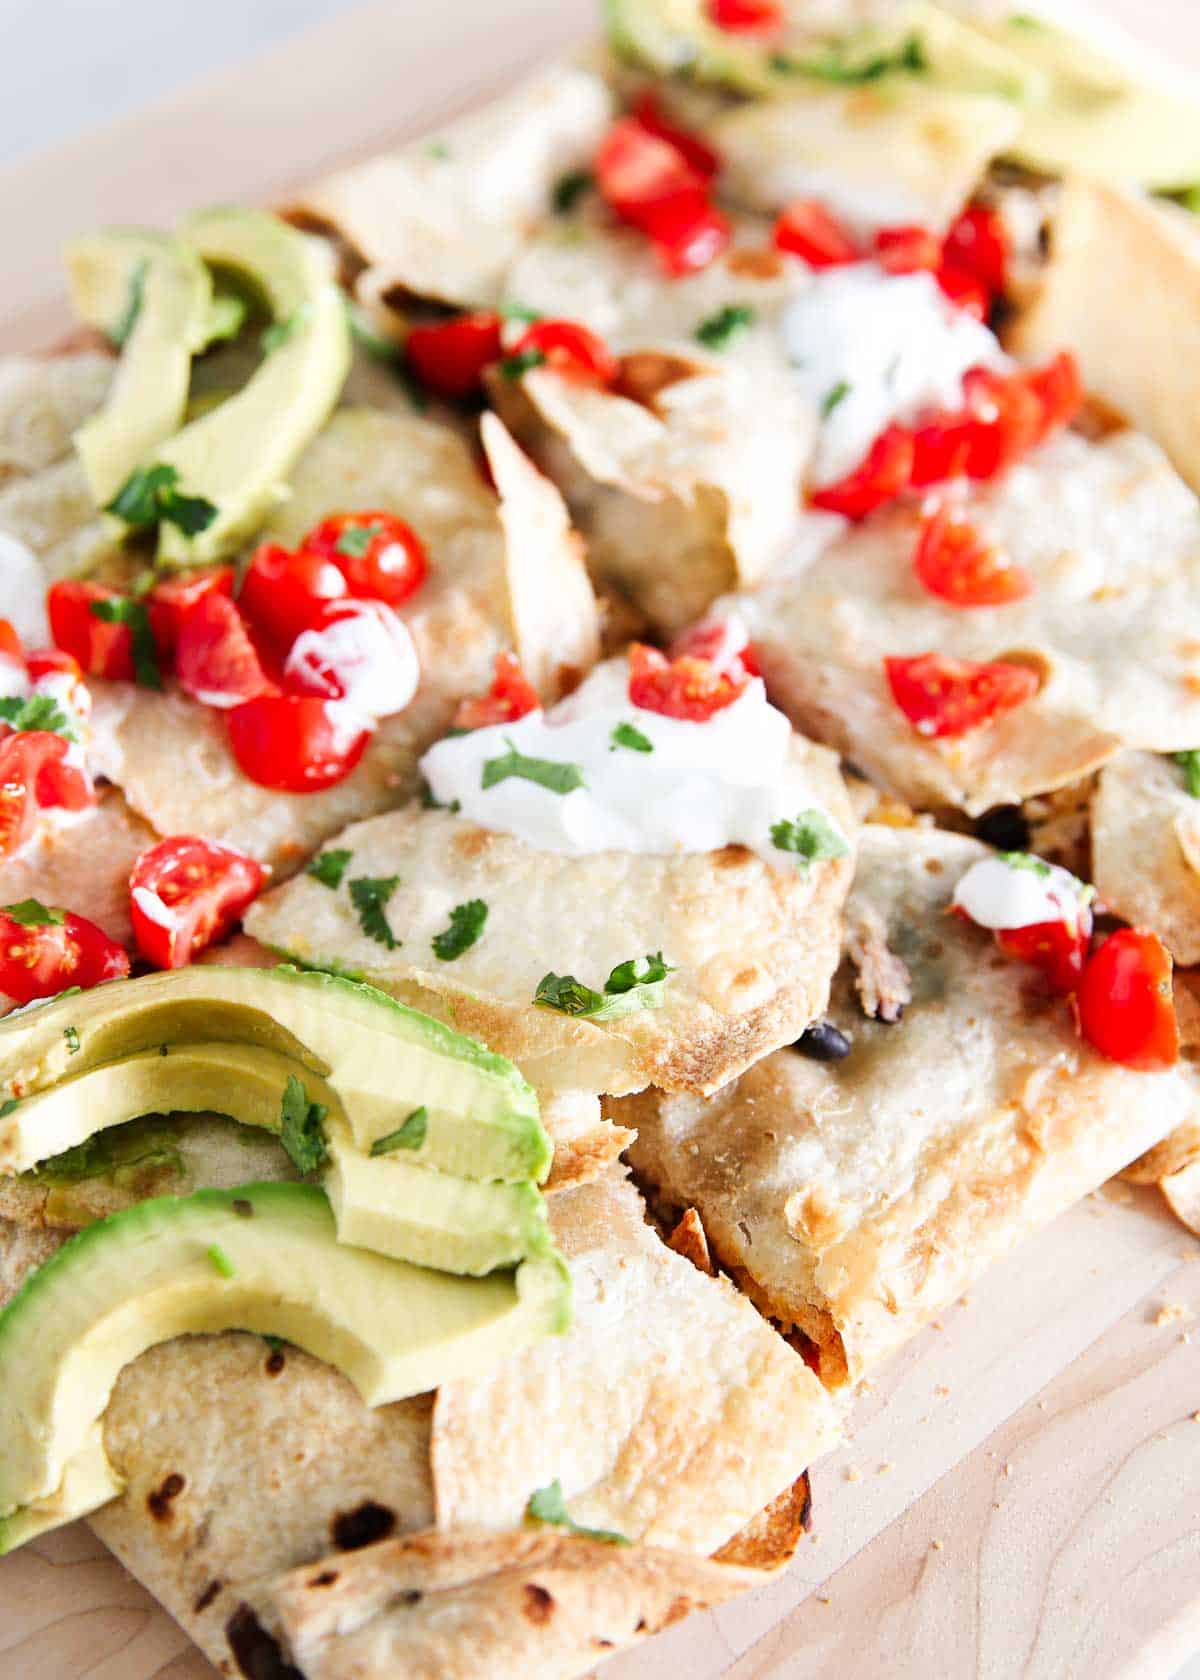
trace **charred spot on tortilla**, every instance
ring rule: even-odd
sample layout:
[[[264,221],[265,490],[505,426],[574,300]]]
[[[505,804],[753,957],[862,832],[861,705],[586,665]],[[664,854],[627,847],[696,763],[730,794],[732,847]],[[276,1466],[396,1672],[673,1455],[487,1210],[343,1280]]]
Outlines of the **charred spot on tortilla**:
[[[311,1579],[308,1584],[314,1588],[320,1588],[330,1586],[336,1583],[340,1578],[338,1570],[324,1569]]]
[[[542,1586],[532,1582],[525,1585],[524,1592],[524,1606],[523,1613],[529,1621],[539,1625],[544,1624],[552,1617],[555,1607],[555,1601],[552,1594]]]
[[[279,1375],[284,1369],[287,1362],[282,1348],[272,1348],[265,1362],[264,1369],[267,1375],[273,1377]]]
[[[183,1491],[186,1485],[185,1479],[180,1473],[172,1472],[166,1476],[160,1486],[148,1495],[146,1503],[152,1517],[159,1522],[170,1522],[173,1518],[173,1503]]]
[[[214,1579],[209,1583],[196,1600],[193,1607],[193,1612],[198,1615],[202,1613],[212,1605],[222,1589],[222,1584],[220,1580]]]
[[[232,1654],[245,1680],[305,1680],[300,1671],[285,1661],[279,1644],[264,1628],[249,1605],[242,1603],[226,1625],[226,1637]]]
[[[331,1525],[332,1541],[339,1551],[355,1551],[389,1537],[396,1529],[397,1517],[392,1510],[369,1499],[352,1511],[336,1514]]]

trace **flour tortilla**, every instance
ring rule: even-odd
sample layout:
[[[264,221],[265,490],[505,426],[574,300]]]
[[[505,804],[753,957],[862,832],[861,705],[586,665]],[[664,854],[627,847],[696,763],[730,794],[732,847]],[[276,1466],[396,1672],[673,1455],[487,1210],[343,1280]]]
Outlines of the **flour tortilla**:
[[[1124,746],[1167,752],[1200,741],[1200,505],[1149,440],[1125,431],[1095,443],[1064,433],[995,484],[978,489],[967,498],[967,515],[1033,575],[1035,590],[1025,600],[999,608],[963,610],[925,592],[912,571],[920,515],[909,509],[887,511],[851,530],[810,564],[735,602],[748,621],[771,696],[803,731],[836,747],[887,791],[919,807],[956,806],[972,814],[1080,780]],[[1044,684],[1033,700],[956,740],[926,740],[913,728],[890,696],[882,660],[932,651],[970,660],[1013,659],[1033,665]]]
[[[518,1527],[531,1492],[559,1479],[575,1521],[622,1534],[640,1544],[707,1555],[729,1540],[835,1442],[839,1431],[835,1408],[803,1362],[725,1279],[706,1278],[689,1261],[669,1250],[645,1222],[641,1199],[620,1173],[550,1199],[553,1232],[571,1267],[575,1291],[575,1324],[568,1336],[546,1341],[478,1379],[442,1386],[435,1405],[432,1448],[438,1527]]]
[[[381,724],[357,768],[345,780],[317,794],[286,794],[260,787],[241,775],[228,745],[224,718],[172,688],[160,694],[127,684],[93,683],[96,760],[131,804],[163,834],[199,832],[270,863],[281,876],[296,868],[324,838],[355,819],[400,803],[418,788],[417,758],[450,724],[458,700],[488,688],[497,652],[510,646],[541,675],[552,698],[563,666],[585,669],[597,651],[596,615],[575,540],[553,489],[536,475],[494,423],[489,429],[493,450],[504,454],[502,501],[488,490],[461,438],[447,426],[418,418],[369,410],[338,412],[300,460],[292,478],[292,494],[263,535],[291,547],[325,514],[344,509],[381,509],[398,513],[414,527],[430,555],[430,575],[400,613],[414,637],[422,672],[421,688],[406,710]],[[538,587],[550,603],[559,589],[575,610],[573,634],[549,604],[537,615],[526,604]]]
[[[1192,1164],[1162,1181],[1161,1188],[1168,1205],[1177,1218],[1194,1234],[1200,1238],[1200,1161]]]
[[[614,1650],[650,1637],[694,1610],[711,1607],[760,1583],[758,1573],[649,1547],[622,1547],[550,1530],[496,1534],[465,1530],[448,1533],[431,1532],[385,1543],[346,1559],[335,1558],[277,1579],[254,1594],[260,1626],[276,1634],[285,1657],[308,1680],[460,1680],[564,1680],[589,1673],[597,1661]],[[252,1637],[246,1637],[247,1662],[238,1671],[253,1678],[262,1672],[251,1659]],[[250,1608],[242,1626],[251,1635]]]
[[[821,1064],[789,1050],[770,1057],[709,1101],[653,1093],[608,1105],[612,1117],[639,1130],[629,1159],[665,1202],[699,1209],[714,1254],[771,1316],[815,1342],[823,1381],[834,1386],[858,1380],[963,1292],[986,1266],[1180,1125],[1200,1117],[1200,1083],[1186,1063],[1162,1075],[1140,1075],[1105,1061],[1076,1038],[1066,1006],[1041,994],[1029,969],[1002,956],[990,935],[946,913],[955,884],[986,849],[970,839],[936,831],[866,827],[847,919],[861,930],[875,916],[908,975],[911,998],[894,1024],[864,1018],[854,962],[842,964],[829,1016],[853,1041],[845,1061]]]
[[[498,298],[506,270],[530,226],[550,213],[553,186],[563,174],[586,165],[612,117],[612,96],[598,77],[569,65],[548,66],[508,95],[397,152],[383,154],[321,180],[298,195],[288,210],[306,224],[331,228],[369,269],[359,282],[365,296],[373,298],[396,291],[467,307],[492,303]]]
[[[9,356],[0,358],[0,485],[49,467],[71,453],[73,433],[103,404],[115,365],[112,356],[89,351],[79,355],[44,357]]]
[[[1196,424],[1200,390],[1195,369],[1200,361],[1200,225],[1187,212],[1080,176],[1067,179],[1058,195],[1050,229],[1051,255],[1032,303],[1014,323],[1010,337],[1021,355],[1041,359],[1066,345],[1076,353],[1088,389],[1155,439],[1167,452],[1184,478],[1200,491],[1200,431]]]
[[[127,948],[133,946],[129,907],[129,875],[137,856],[157,839],[153,831],[129,809],[116,788],[102,789],[96,806],[64,826],[46,822],[30,843],[17,856],[0,861],[0,904],[13,904],[33,896],[50,906],[66,908],[98,924],[113,939]]]
[[[1144,752],[1122,754],[1103,769],[1092,802],[1092,840],[1093,878],[1104,904],[1125,920],[1157,932],[1180,965],[1200,964],[1200,801],[1189,796],[1183,770],[1168,758]]]
[[[345,884],[335,892],[306,876],[260,898],[245,918],[251,935],[317,967],[340,961],[405,1001],[440,1016],[515,1061],[540,1091],[629,1092],[654,1082],[668,1089],[713,1090],[771,1049],[794,1039],[824,1006],[837,948],[839,911],[853,865],[848,857],[801,870],[773,867],[745,848],[672,856],[614,853],[578,856],[536,851],[523,842],[452,814],[411,806],[348,829],[336,843],[354,854],[347,876],[400,877],[386,910],[399,946],[392,950],[365,935]],[[603,1022],[574,1018],[532,1004],[539,982],[551,970],[598,987],[617,964],[661,950],[676,970],[666,981],[663,1006]],[[453,962],[439,962],[430,945],[454,906],[478,898],[488,903],[487,923],[479,941]],[[812,770],[821,803],[847,835],[854,827],[833,758],[796,741],[795,760]]]

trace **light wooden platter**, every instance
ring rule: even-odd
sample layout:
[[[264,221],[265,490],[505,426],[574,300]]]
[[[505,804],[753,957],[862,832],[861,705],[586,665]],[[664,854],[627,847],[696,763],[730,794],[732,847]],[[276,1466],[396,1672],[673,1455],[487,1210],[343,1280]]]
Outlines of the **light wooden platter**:
[[[814,1470],[815,1528],[788,1573],[767,1588],[605,1665],[604,1680],[784,1680],[1010,1680],[1163,1680],[1200,1649],[1200,1245],[1168,1217],[1157,1195],[1116,1186],[1085,1202],[990,1273],[973,1294],[901,1354],[852,1408],[849,1445]],[[57,253],[66,236],[112,219],[168,223],[190,205],[230,198],[267,202],[332,164],[429,127],[513,80],[519,69],[587,35],[594,0],[451,0],[437,9],[394,0],[357,9],[273,53],[140,116],[0,175],[0,224],[11,230],[0,279],[0,350],[42,344],[65,326]],[[79,1524],[0,1561],[0,1675],[15,1680],[212,1680],[213,1671],[175,1624]],[[1106,9],[1195,65],[1200,63],[1196,0],[1111,0]]]

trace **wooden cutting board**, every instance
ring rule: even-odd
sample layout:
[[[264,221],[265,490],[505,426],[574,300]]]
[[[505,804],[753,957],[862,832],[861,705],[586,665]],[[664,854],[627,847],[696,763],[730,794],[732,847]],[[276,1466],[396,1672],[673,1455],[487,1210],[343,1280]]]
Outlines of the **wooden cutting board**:
[[[1085,1202],[1015,1254],[903,1353],[853,1406],[847,1448],[814,1470],[815,1528],[789,1571],[769,1587],[606,1665],[604,1680],[717,1680],[927,1680],[934,1674],[953,1680],[1163,1680],[1200,1649],[1200,1245],[1170,1219],[1157,1195],[1116,1186]],[[57,253],[66,236],[112,219],[167,223],[188,206],[232,197],[267,202],[326,167],[432,125],[511,81],[522,67],[588,34],[594,0],[449,0],[440,9],[396,1],[359,8],[272,53],[123,123],[0,175],[0,224],[12,230],[0,275],[0,349],[39,345],[64,326]],[[0,1562],[0,1677],[22,1680],[212,1680],[213,1671],[180,1630],[83,1527],[75,1524]],[[1196,0],[1111,0],[1107,9],[1195,66],[1200,61]]]

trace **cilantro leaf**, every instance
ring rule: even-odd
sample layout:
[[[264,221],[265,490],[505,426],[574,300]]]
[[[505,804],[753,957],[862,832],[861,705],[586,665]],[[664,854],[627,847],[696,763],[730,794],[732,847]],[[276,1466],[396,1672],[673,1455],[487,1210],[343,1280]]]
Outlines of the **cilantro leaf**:
[[[144,602],[119,596],[93,600],[90,604],[90,613],[105,622],[128,625],[131,633],[131,648],[135,679],[140,685],[159,690],[164,686],[158,664],[158,651],[151,627],[148,609]]]
[[[385,913],[385,907],[400,880],[399,875],[383,878],[360,877],[349,882],[349,892],[352,904],[357,912],[363,932],[371,939],[394,951],[400,943],[393,934]]]
[[[1003,851],[998,854],[1000,860],[1012,868],[1029,872],[1043,878],[1048,878],[1051,874],[1051,866],[1034,855],[1017,851]]]
[[[832,50],[823,57],[801,60],[784,53],[774,53],[770,59],[770,67],[779,73],[796,75],[836,84],[849,85],[869,83],[889,74],[900,72],[918,74],[927,70],[929,66],[921,35],[914,33],[894,52],[882,52],[856,63],[840,49]]]
[[[545,352],[533,346],[503,359],[497,365],[499,373],[504,379],[514,382],[522,377],[525,373],[546,363],[547,359]]]
[[[499,303],[497,311],[504,320],[528,324],[534,324],[544,319],[540,312],[518,302],[513,301]]]
[[[206,1251],[206,1256],[216,1271],[225,1279],[232,1279],[236,1274],[236,1268],[226,1252],[219,1244],[213,1243]]]
[[[772,842],[776,848],[797,855],[805,872],[811,862],[832,860],[846,855],[848,848],[842,835],[820,810],[811,809],[801,812],[794,820],[784,819],[772,825],[770,832]]]
[[[1200,749],[1176,752],[1172,755],[1175,762],[1184,770],[1187,790],[1191,797],[1200,799]]]
[[[669,973],[675,970],[664,962],[662,951],[652,955],[647,954],[644,960],[646,967],[644,973],[639,973],[637,959],[631,959],[614,967],[605,983],[604,989],[607,994],[624,994],[640,986],[654,985],[664,981]]]
[[[76,741],[78,737],[67,714],[62,710],[54,696],[47,694],[35,694],[27,698],[13,697],[0,697],[0,719],[16,731],[42,731],[60,734],[69,741]]]
[[[644,754],[654,752],[653,744],[648,737],[632,724],[627,722],[621,722],[614,727],[610,735],[610,752],[622,748]]]
[[[417,1150],[424,1144],[428,1129],[428,1116],[426,1107],[422,1106],[412,1112],[399,1128],[374,1140],[368,1153],[374,1158],[402,1149]]]
[[[450,924],[447,929],[435,935],[432,940],[432,947],[436,956],[443,961],[455,960],[478,941],[483,931],[488,915],[488,906],[482,899],[473,899],[453,907],[449,913]]]
[[[21,1098],[11,1097],[0,1103],[0,1120],[6,1119],[19,1107]]]
[[[696,328],[694,336],[702,344],[711,349],[725,349],[738,335],[752,324],[755,318],[755,311],[748,305],[730,304],[723,307],[705,320]]]
[[[373,541],[383,533],[384,527],[376,522],[363,525],[349,525],[340,533],[335,544],[335,552],[348,557],[361,558],[366,555]]]
[[[336,890],[340,885],[353,853],[347,849],[334,849],[322,853],[309,862],[305,873],[330,889]]]
[[[526,1518],[534,1522],[563,1528],[580,1537],[612,1545],[627,1546],[632,1543],[627,1537],[617,1532],[587,1528],[574,1522],[568,1512],[560,1480],[557,1479],[546,1487],[537,1490],[530,1496],[526,1509]]]
[[[605,1004],[605,995],[587,986],[571,975],[560,976],[551,971],[542,978],[537,987],[533,1001],[537,1006],[553,1009],[572,1017],[595,1017]]]
[[[264,355],[268,355],[286,344],[307,325],[312,313],[311,306],[304,304],[287,317],[273,321],[262,331],[260,343]]]
[[[144,259],[137,264],[131,277],[128,296],[121,313],[108,335],[117,347],[123,347],[130,336],[140,314],[143,302],[145,281],[149,266],[148,259]]]
[[[557,794],[564,795],[586,785],[581,766],[570,762],[548,760],[525,756],[521,753],[507,736],[508,754],[484,762],[481,785],[484,791],[512,777],[534,782]]]
[[[206,529],[217,516],[218,509],[205,498],[183,494],[177,488],[179,475],[176,467],[162,463],[135,470],[104,509],[134,528],[147,528],[162,522],[172,523],[186,535],[194,535]]]
[[[576,206],[579,201],[594,185],[594,178],[590,171],[583,169],[571,170],[558,178],[552,190],[551,202],[554,213],[561,215],[569,214]]]
[[[850,383],[843,379],[834,385],[825,396],[820,407],[820,416],[824,420],[829,418],[850,393],[851,387]]]
[[[539,983],[534,998],[535,1005],[556,1010],[573,1017],[602,1021],[615,1019],[640,1010],[658,1008],[663,1005],[665,981],[674,968],[665,962],[661,951],[644,957],[645,969],[639,974],[637,959],[630,959],[614,967],[605,982],[603,993],[594,990],[570,975],[559,976],[550,971]]]
[[[66,912],[57,908],[49,908],[36,899],[29,898],[3,907],[3,913],[20,925],[30,927],[41,926],[64,925]]]
[[[300,1173],[309,1173],[325,1165],[328,1155],[322,1123],[327,1112],[324,1106],[310,1101],[305,1086],[295,1075],[289,1075],[284,1090],[281,1107],[281,1125],[280,1142]]]

